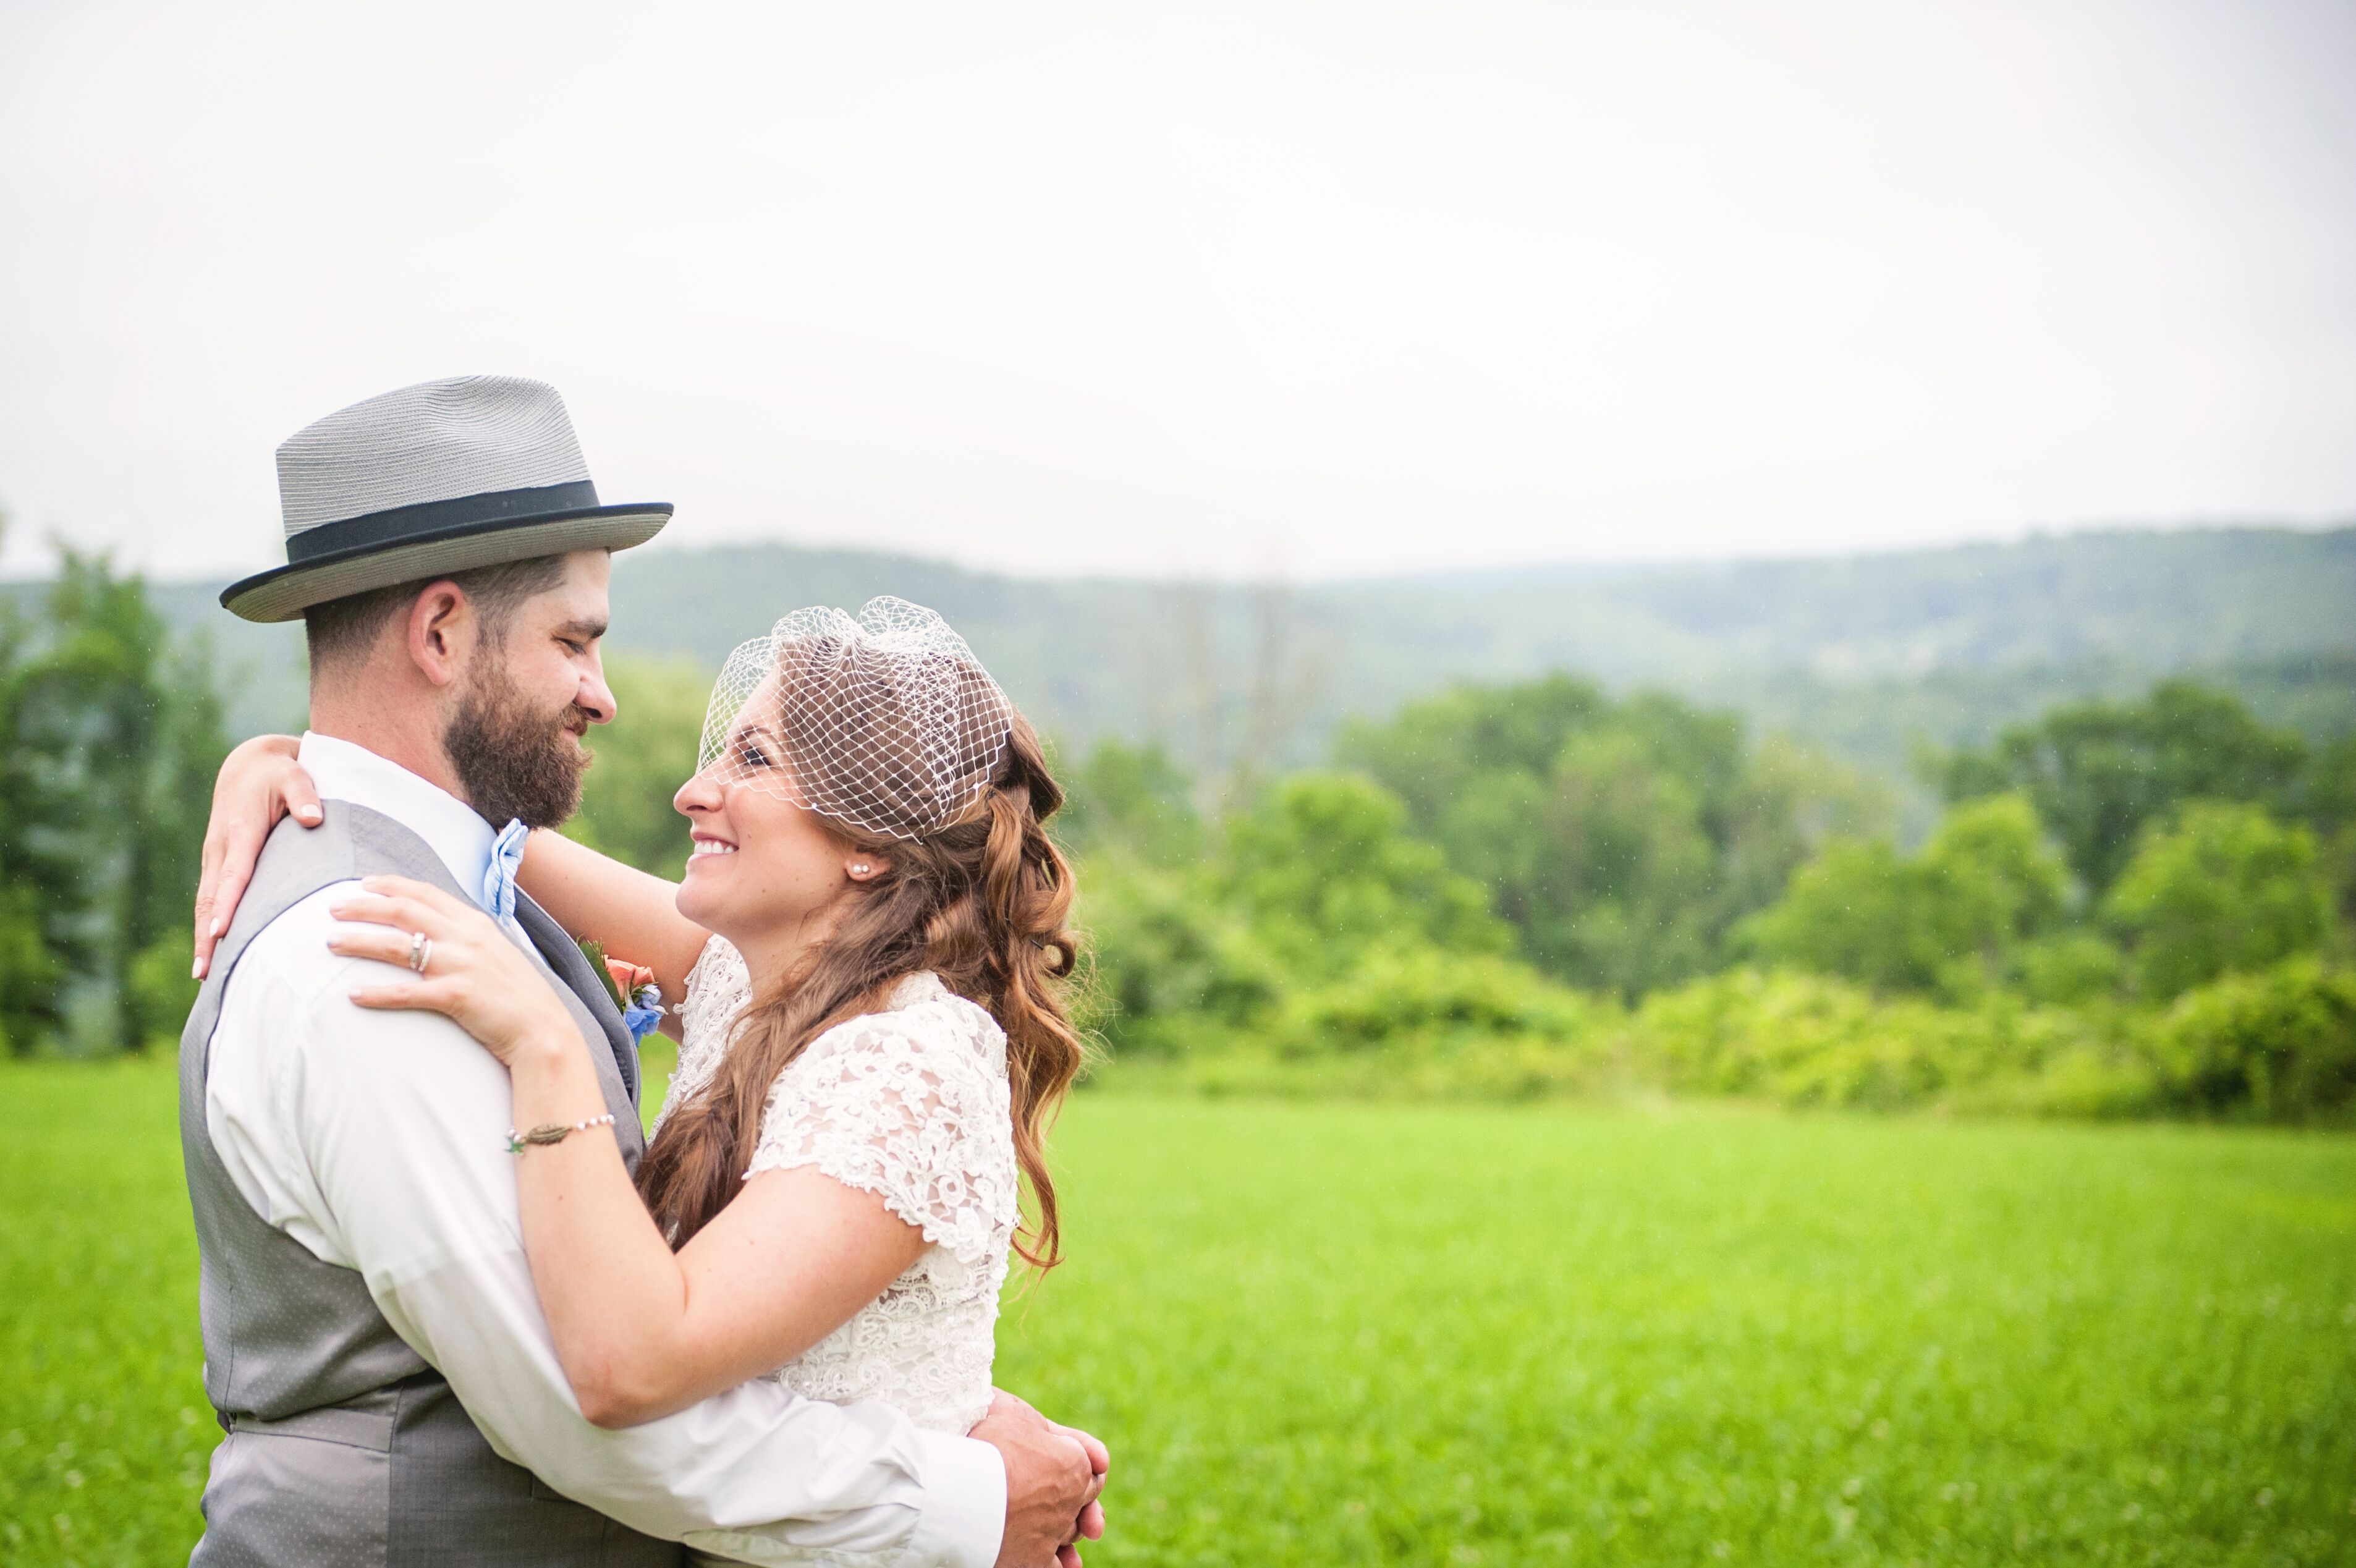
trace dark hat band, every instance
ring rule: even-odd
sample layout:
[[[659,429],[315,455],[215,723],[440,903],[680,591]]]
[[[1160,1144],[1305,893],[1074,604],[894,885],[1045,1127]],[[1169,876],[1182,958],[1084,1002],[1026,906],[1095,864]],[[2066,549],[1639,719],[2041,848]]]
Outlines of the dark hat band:
[[[288,537],[285,547],[289,566],[300,565],[332,555],[402,543],[423,536],[505,521],[595,510],[600,506],[594,484],[586,479],[552,485],[495,491],[396,508],[316,525]]]

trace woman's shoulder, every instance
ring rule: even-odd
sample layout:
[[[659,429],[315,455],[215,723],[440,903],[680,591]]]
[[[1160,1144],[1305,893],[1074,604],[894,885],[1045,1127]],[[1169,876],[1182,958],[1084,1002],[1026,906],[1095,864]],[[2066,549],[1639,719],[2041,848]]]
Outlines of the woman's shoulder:
[[[750,969],[741,952],[724,938],[715,935],[710,936],[686,976],[686,1000],[691,1004],[699,997],[721,992],[750,992]]]
[[[933,972],[921,971],[896,983],[884,1008],[843,1021],[818,1036],[787,1069],[808,1064],[807,1074],[815,1077],[860,1070],[860,1063],[881,1067],[902,1062],[935,1075],[1003,1077],[1006,1069],[1006,1042],[1002,1030],[988,1010],[949,990]]]

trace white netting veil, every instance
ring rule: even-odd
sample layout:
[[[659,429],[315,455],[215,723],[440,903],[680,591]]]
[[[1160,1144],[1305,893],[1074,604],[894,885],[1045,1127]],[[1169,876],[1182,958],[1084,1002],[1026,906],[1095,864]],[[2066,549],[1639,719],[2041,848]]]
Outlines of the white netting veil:
[[[957,822],[989,785],[1005,748],[1015,710],[962,639],[935,611],[893,596],[871,598],[856,619],[841,609],[812,606],[777,620],[770,634],[741,644],[727,660],[712,691],[702,734],[699,770],[719,782],[759,788],[862,830],[904,840],[922,837]]]

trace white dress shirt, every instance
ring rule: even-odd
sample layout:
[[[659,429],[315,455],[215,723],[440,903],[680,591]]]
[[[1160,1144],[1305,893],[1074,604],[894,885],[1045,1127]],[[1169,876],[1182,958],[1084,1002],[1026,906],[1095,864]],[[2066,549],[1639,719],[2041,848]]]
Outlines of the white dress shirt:
[[[544,1322],[523,1248],[513,1161],[505,1145],[512,1102],[506,1069],[449,1019],[427,1011],[365,1011],[348,1000],[355,985],[405,976],[403,969],[330,954],[331,907],[359,887],[343,882],[290,907],[246,947],[227,983],[209,1054],[207,1126],[232,1183],[258,1214],[328,1263],[356,1269],[394,1331],[445,1378],[492,1447],[562,1493],[642,1532],[750,1561],[798,1564],[840,1557],[919,1568],[989,1568],[1001,1541],[1007,1483],[997,1450],[975,1440],[921,1430],[883,1403],[830,1404],[800,1398],[772,1380],[755,1380],[648,1424],[609,1432],[583,1419]],[[377,810],[417,832],[470,894],[480,890],[495,834],[471,808],[421,778],[348,741],[308,733],[299,755],[321,795]]]

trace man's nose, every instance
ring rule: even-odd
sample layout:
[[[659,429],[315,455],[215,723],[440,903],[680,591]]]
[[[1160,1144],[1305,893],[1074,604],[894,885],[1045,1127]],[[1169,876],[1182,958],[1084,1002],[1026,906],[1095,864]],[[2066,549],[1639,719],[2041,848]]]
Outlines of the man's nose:
[[[601,668],[596,668],[584,676],[575,702],[593,724],[609,724],[617,715],[618,703],[605,678]]]

